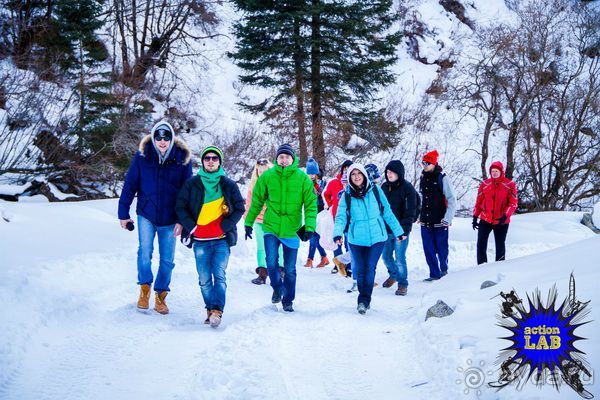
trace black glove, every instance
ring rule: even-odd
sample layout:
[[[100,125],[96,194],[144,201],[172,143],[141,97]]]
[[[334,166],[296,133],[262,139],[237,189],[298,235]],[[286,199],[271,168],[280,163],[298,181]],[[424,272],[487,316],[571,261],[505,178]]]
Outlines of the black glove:
[[[314,233],[315,232],[307,231],[304,234],[303,241],[308,241],[313,237]]]
[[[501,225],[505,225],[506,223],[507,217],[508,216],[504,215],[499,219],[498,224]]]
[[[474,216],[473,217],[472,224],[473,230],[479,229],[479,227],[478,218]]]
[[[252,239],[253,229],[251,226],[245,226],[245,240],[250,239]]]
[[[126,225],[127,230],[129,231],[133,231],[135,229],[134,224],[132,221],[128,221]]]

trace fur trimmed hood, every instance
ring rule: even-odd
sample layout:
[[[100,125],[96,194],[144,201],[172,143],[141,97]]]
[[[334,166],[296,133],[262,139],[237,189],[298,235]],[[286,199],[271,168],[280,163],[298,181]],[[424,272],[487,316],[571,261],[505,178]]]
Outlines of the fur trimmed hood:
[[[184,159],[183,164],[186,165],[190,162],[192,154],[186,143],[182,139],[178,137],[174,137],[173,147],[176,147],[183,151],[185,155]],[[153,137],[152,134],[148,134],[141,139],[138,150],[142,156],[145,156],[145,150],[147,145],[151,145],[153,149],[152,140]]]

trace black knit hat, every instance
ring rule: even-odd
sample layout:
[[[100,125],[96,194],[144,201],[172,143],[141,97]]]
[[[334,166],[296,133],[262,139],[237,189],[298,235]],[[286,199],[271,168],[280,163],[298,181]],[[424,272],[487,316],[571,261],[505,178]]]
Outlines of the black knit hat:
[[[282,144],[277,150],[276,157],[277,157],[281,154],[287,154],[293,157],[295,157],[295,154],[290,144]]]
[[[343,174],[343,172],[344,168],[348,167],[353,164],[352,161],[347,159],[342,164],[340,169],[340,173]]]

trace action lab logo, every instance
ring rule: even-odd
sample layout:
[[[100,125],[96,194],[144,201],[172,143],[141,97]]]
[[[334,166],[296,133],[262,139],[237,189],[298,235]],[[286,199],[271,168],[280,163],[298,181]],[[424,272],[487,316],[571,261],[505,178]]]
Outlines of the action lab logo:
[[[510,332],[510,335],[502,338],[511,342],[510,346],[502,350],[500,357],[501,368],[498,380],[487,385],[500,389],[515,383],[520,386],[531,378],[536,382],[548,382],[540,377],[550,374],[554,386],[559,389],[561,382],[566,383],[583,398],[590,399],[594,396],[585,389],[582,380],[591,377],[590,367],[583,357],[584,353],[575,347],[575,342],[584,338],[576,335],[576,329],[590,321],[584,321],[589,314],[589,302],[578,302],[575,293],[575,279],[571,273],[569,295],[556,310],[557,292],[556,287],[550,289],[546,303],[542,302],[540,290],[536,290],[531,297],[527,294],[527,307],[514,291],[499,294],[503,299],[501,306],[502,314],[499,318],[499,325]]]

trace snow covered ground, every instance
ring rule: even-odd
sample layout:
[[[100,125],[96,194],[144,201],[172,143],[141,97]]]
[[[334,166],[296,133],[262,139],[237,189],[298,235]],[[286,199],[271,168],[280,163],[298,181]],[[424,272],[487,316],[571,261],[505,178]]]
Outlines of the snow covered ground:
[[[420,281],[428,275],[417,230],[409,245],[409,291],[406,297],[394,296],[394,289],[375,288],[371,310],[364,317],[356,313],[356,295],[345,293],[351,281],[323,270],[302,268],[308,248],[303,247],[299,256],[296,313],[285,313],[270,303],[271,287],[251,285],[255,266],[253,241],[242,241],[233,250],[228,269],[228,298],[222,326],[215,330],[201,324],[205,316],[191,250],[178,245],[169,301],[170,315],[136,311],[136,234],[119,229],[115,199],[74,203],[0,202],[0,302],[2,306],[0,340],[0,399],[350,399],[452,399],[475,398],[491,399],[580,398],[568,386],[559,393],[549,385],[539,388],[529,383],[519,391],[511,387],[498,392],[484,386],[470,388],[464,383],[473,367],[483,371],[486,383],[497,378],[496,356],[509,343],[497,338],[507,333],[495,324],[499,309],[498,292],[514,289],[522,296],[538,287],[545,292],[556,283],[561,301],[568,293],[569,274],[574,271],[580,300],[592,299],[590,322],[576,331],[591,340],[577,342],[593,367],[600,367],[600,346],[598,340],[598,294],[600,238],[579,223],[580,213],[541,213],[514,217],[508,234],[508,261],[475,267],[475,235],[468,220],[457,218],[451,230],[450,275],[431,285]],[[425,320],[425,312],[440,298],[456,310],[449,318]],[[379,284],[388,276],[381,262],[376,276]],[[484,290],[478,289],[484,280],[498,281],[498,285]],[[586,387],[597,396],[598,383]]]

